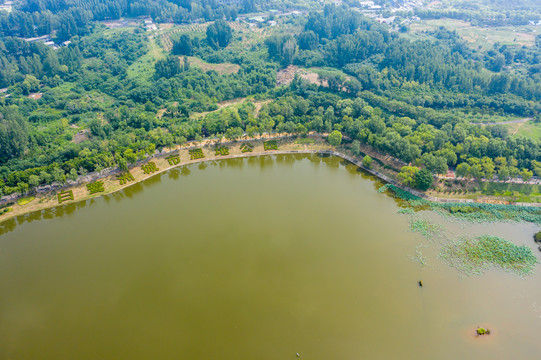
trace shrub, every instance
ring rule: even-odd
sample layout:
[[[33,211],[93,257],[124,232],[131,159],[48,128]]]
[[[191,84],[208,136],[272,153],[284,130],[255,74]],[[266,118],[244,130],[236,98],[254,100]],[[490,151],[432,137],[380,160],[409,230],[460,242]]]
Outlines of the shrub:
[[[166,157],[167,162],[168,160],[169,165],[173,166],[174,165],[178,165],[180,162],[180,157],[177,153],[176,155],[172,155],[168,157]]]
[[[215,154],[216,156],[220,155],[221,156],[225,156],[229,155],[229,148],[225,146],[217,146],[215,149]]]
[[[66,191],[60,192],[57,194],[58,200],[60,204],[67,201],[74,200],[73,191],[71,190]]]
[[[159,169],[154,162],[150,162],[147,164],[145,164],[141,166],[142,170],[143,170],[144,174],[149,174],[154,172],[159,171]]]
[[[105,190],[103,181],[95,181],[97,182],[87,184],[86,186],[88,191],[90,195],[101,192],[104,192]]]
[[[370,168],[372,163],[372,158],[369,156],[367,155],[363,158],[362,162],[363,166],[367,167],[365,168]]]
[[[133,176],[130,172],[124,172],[116,176],[119,181],[120,185],[123,185],[127,183],[128,182],[133,181],[135,180]]]
[[[265,141],[264,144],[264,149],[265,151],[272,150],[277,150],[278,148],[277,142],[276,140],[273,140],[269,141]]]
[[[21,206],[23,206],[33,201],[36,198],[33,196],[29,196],[31,197],[20,198],[22,199],[17,200],[17,204]]]
[[[11,207],[5,207],[7,208],[0,209],[0,216],[9,212],[13,210],[12,209]]]
[[[190,149],[189,151],[191,160],[194,160],[204,158],[205,156],[201,148],[196,148],[194,149]]]
[[[254,147],[252,144],[248,143],[245,143],[241,145],[240,150],[241,148],[242,153],[248,152],[252,152]]]

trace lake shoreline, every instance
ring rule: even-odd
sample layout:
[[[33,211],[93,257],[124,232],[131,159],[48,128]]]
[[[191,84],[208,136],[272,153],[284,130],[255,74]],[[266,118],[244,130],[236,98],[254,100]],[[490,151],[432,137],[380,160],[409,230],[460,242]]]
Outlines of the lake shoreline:
[[[34,194],[35,199],[24,205],[15,204],[10,206],[13,210],[3,215],[0,219],[0,223],[15,217],[64,205],[76,203],[101,197],[112,194],[167,171],[187,165],[213,161],[271,155],[306,154],[319,154],[339,157],[355,165],[379,179],[396,186],[419,197],[433,202],[446,203],[491,203],[483,200],[437,198],[420,191],[407,187],[388,176],[374,169],[364,167],[362,161],[337,150],[329,144],[320,136],[309,136],[315,141],[311,144],[294,142],[280,143],[278,150],[264,150],[263,141],[276,140],[290,140],[297,137],[292,135],[252,140],[220,143],[209,141],[203,144],[193,145],[176,148],[167,152],[163,152],[140,162],[128,170],[135,180],[120,185],[116,177],[121,171],[117,170],[95,178],[88,182],[71,186],[64,186],[58,189],[43,193]],[[230,155],[212,155],[197,159],[190,159],[189,150],[199,148],[207,152],[214,152],[214,148],[221,144],[229,147]],[[105,191],[94,194],[89,194],[86,185],[96,181],[103,181]],[[59,203],[57,194],[66,191],[73,191],[74,199]],[[157,165],[157,170],[151,173],[145,174],[141,167],[152,162]],[[244,143],[254,144],[253,151],[243,153],[239,146]],[[178,153],[178,163],[172,165],[168,162],[167,157]],[[522,203],[510,205],[525,206],[541,206],[539,203]]]

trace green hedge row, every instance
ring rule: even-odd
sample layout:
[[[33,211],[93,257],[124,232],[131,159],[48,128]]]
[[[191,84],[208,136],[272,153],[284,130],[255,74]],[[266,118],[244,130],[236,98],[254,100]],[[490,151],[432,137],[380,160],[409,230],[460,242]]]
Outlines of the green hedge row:
[[[58,201],[60,204],[67,201],[74,200],[74,197],[72,189],[67,191],[60,192],[57,194],[58,200]]]
[[[142,170],[143,170],[144,174],[149,174],[154,172],[159,171],[159,169],[154,162],[148,162],[150,163],[141,166]]]
[[[117,176],[117,180],[119,180],[121,186],[127,183],[128,182],[133,181],[135,180],[133,176],[130,172],[125,172],[118,175]]]
[[[190,149],[189,151],[191,159],[192,160],[203,158],[205,157],[205,156],[201,148],[197,148],[195,149]]]
[[[243,143],[240,148],[242,152],[242,153],[251,152],[253,151],[254,146],[252,144],[248,143]]]
[[[166,158],[167,162],[168,160],[169,165],[173,166],[174,165],[178,165],[180,162],[180,157],[177,153],[176,155],[172,155]]]
[[[101,192],[104,192],[105,190],[103,181],[95,181],[97,182],[87,184],[86,186],[88,191],[90,195]]]
[[[272,150],[277,150],[278,148],[277,142],[276,140],[273,140],[269,141],[265,141],[264,144],[264,149],[265,151]]]
[[[217,146],[215,149],[215,155],[217,156],[219,155],[224,156],[229,155],[229,148],[225,146]]]

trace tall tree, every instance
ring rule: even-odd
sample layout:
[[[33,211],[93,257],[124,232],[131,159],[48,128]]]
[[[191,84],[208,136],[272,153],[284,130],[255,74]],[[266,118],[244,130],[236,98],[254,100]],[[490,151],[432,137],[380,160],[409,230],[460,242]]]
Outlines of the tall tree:
[[[232,35],[232,30],[230,26],[223,20],[217,20],[212,24],[208,26],[206,31],[207,39],[208,44],[215,49],[222,48],[226,47],[229,43],[231,39]]]

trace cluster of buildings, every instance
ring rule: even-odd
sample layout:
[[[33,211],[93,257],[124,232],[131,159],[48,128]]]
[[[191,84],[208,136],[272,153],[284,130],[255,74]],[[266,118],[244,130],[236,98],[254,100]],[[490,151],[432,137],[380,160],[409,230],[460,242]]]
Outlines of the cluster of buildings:
[[[153,31],[158,30],[158,28],[156,24],[155,24],[151,18],[147,18],[143,20],[145,21],[144,22],[145,28],[148,31]]]
[[[25,38],[24,40],[28,42],[42,42],[47,46],[51,47],[55,50],[56,50],[62,47],[68,46],[71,42],[70,40],[62,42],[59,44],[56,43],[52,40],[51,35],[42,35],[44,36],[29,38]]]
[[[285,16],[290,16],[297,17],[302,15],[306,13],[306,12],[295,10],[284,12],[277,10],[270,10],[266,13],[256,15],[248,17],[244,16],[239,16],[237,20],[242,21],[252,26],[261,25],[266,24],[270,26],[276,26],[277,22],[274,19]]]

